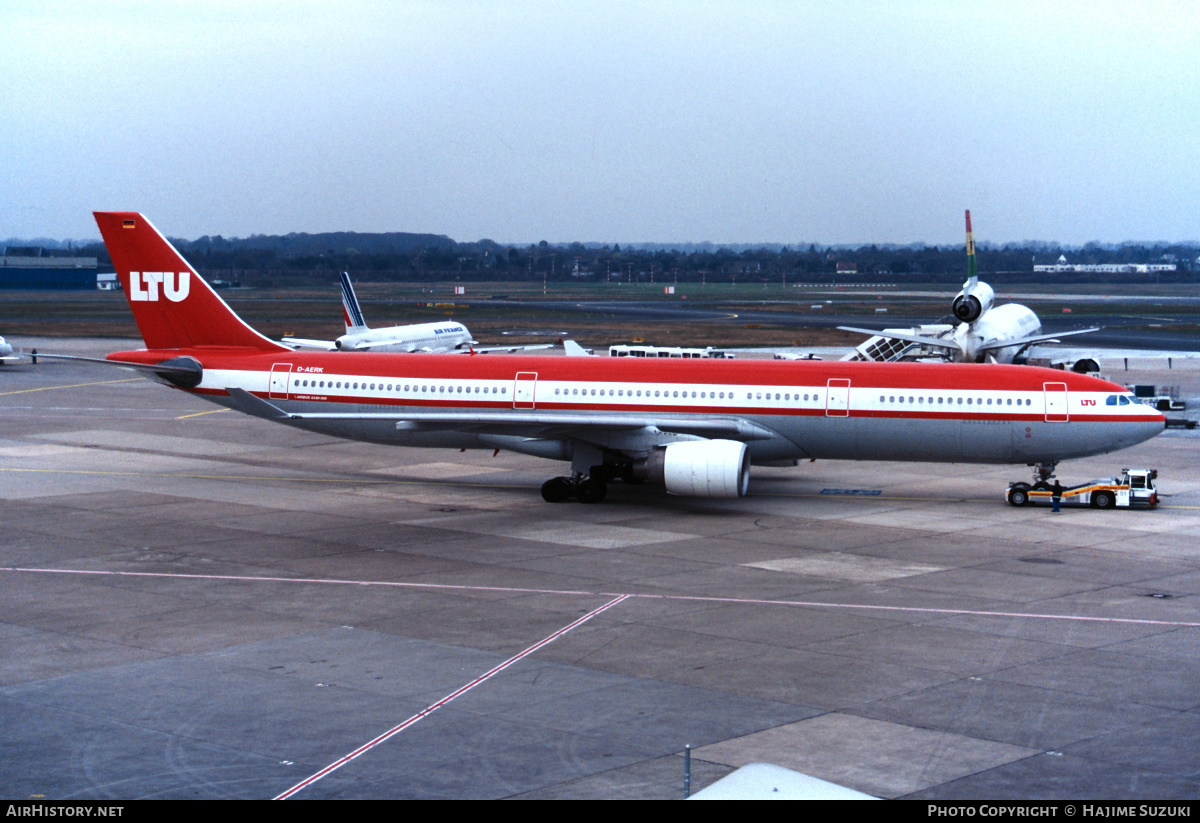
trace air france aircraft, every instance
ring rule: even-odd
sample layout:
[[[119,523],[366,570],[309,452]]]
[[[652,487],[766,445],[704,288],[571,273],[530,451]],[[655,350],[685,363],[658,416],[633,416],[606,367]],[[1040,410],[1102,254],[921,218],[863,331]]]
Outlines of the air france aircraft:
[[[368,326],[347,272],[342,272],[340,277],[346,333],[332,341],[315,340],[290,337],[281,338],[283,343],[293,348],[366,352],[412,352],[481,353],[551,347],[544,345],[484,348],[474,348],[476,342],[463,324],[451,321],[404,325],[373,329]]]
[[[285,337],[282,342],[292,347],[325,350],[393,352],[444,352],[460,350],[475,343],[465,326],[456,322],[443,322],[403,325],[374,329],[368,326],[347,272],[341,272],[340,280],[346,333],[332,341]]]
[[[8,364],[17,362],[21,359],[19,355],[15,355],[12,345],[6,342],[4,338],[0,336],[0,364]]]
[[[657,483],[676,495],[737,498],[746,494],[750,464],[777,465],[816,458],[1050,465],[1055,461],[1118,450],[1151,438],[1164,429],[1164,415],[1138,403],[1120,386],[1084,375],[1030,367],[943,364],[518,356],[469,357],[400,353],[353,357],[327,352],[297,352],[267,338],[244,323],[142,214],[98,211],[95,216],[147,348],[110,354],[107,361],[147,372],[175,388],[258,417],[333,436],[408,447],[502,449],[571,463],[571,475],[549,479],[541,490],[546,501],[599,502],[611,480]]]
[[[968,279],[951,304],[951,310],[959,325],[925,326],[920,329],[931,333],[919,334],[899,329],[885,329],[881,331],[849,327],[838,327],[843,330],[869,334],[882,338],[918,344],[924,349],[939,352],[947,360],[966,363],[1012,363],[1035,343],[1058,342],[1061,337],[1094,332],[1096,327],[1043,335],[1039,316],[1026,306],[1014,303],[994,306],[995,292],[988,284],[979,281],[970,213],[966,210],[966,240],[968,263]]]

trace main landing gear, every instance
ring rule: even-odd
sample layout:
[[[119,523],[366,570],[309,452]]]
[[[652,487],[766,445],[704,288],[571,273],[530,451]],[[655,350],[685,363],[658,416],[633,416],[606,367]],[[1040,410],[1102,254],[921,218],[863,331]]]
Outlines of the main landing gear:
[[[556,503],[565,502],[573,497],[584,503],[597,503],[605,498],[607,491],[607,486],[604,482],[587,477],[555,477],[545,482],[542,487],[542,496],[547,502]]]
[[[617,478],[629,484],[637,484],[644,481],[632,473],[632,467],[593,466],[589,474],[585,475],[577,471],[570,477],[558,477],[552,478],[544,483],[541,490],[542,496],[547,502],[558,503],[574,498],[580,502],[589,504],[601,502],[607,494],[607,481]]]

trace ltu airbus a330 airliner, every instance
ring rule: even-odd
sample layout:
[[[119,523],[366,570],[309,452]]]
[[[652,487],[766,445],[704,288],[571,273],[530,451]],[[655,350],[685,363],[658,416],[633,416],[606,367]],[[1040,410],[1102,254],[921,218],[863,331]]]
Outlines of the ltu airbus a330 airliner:
[[[502,449],[571,463],[571,475],[548,480],[541,489],[545,500],[598,502],[612,479],[663,484],[670,493],[702,497],[738,497],[746,494],[750,464],[777,465],[810,459],[890,460],[1041,465],[1044,472],[1058,460],[1114,451],[1151,438],[1164,429],[1164,415],[1134,401],[1125,388],[1084,375],[1030,367],[856,362],[443,355],[439,354],[299,352],[272,341],[245,324],[146,219],[136,212],[98,212],[95,216],[147,348],[110,354],[107,360],[153,374],[163,383],[252,415],[333,436],[408,447]]]

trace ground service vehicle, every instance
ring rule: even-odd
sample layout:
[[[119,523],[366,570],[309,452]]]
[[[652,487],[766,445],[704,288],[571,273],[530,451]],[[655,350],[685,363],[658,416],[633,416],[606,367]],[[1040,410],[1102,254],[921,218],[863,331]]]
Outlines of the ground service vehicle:
[[[1174,387],[1147,385],[1126,385],[1139,402],[1161,411],[1180,411],[1186,409],[1186,403],[1178,398],[1178,389]]]
[[[1090,506],[1095,508],[1134,507],[1155,507],[1158,502],[1157,491],[1154,482],[1157,477],[1157,469],[1124,469],[1119,477],[1097,479],[1083,484],[1061,487],[1061,505]],[[1052,485],[1044,480],[1035,484],[1015,483],[1009,485],[1006,495],[1007,501],[1014,506],[1037,504],[1051,505],[1053,501]]]
[[[679,358],[688,359],[736,359],[735,353],[709,347],[703,348],[660,347],[641,345],[614,345],[609,347],[609,356],[616,357]]]

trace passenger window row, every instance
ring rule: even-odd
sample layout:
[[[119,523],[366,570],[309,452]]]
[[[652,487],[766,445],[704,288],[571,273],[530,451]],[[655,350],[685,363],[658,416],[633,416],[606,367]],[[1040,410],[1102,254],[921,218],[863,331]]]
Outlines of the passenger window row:
[[[446,394],[507,394],[507,387],[503,386],[452,386],[429,384],[374,383],[345,381],[301,379],[293,383],[293,391],[302,388],[335,389],[372,391],[401,392],[412,394],[423,393]]]
[[[942,396],[932,397],[881,395],[878,400],[883,404],[932,405],[964,405],[1013,406],[1014,398],[968,397],[949,398]],[[1030,406],[1033,401],[1029,398],[1017,398],[1014,403],[1018,406]]]
[[[507,395],[507,386],[453,386],[425,383],[391,383],[359,381],[319,380],[305,378],[293,381],[293,391],[304,389],[327,389],[357,391],[379,391],[409,395],[428,394]],[[732,390],[679,390],[616,388],[567,388],[559,386],[554,389],[554,395],[562,397],[601,397],[724,400],[732,401],[739,398],[739,393]],[[933,407],[962,406],[1032,406],[1032,398],[963,396],[879,395],[879,404]],[[774,401],[824,404],[824,392],[761,392],[747,391],[743,398],[748,401]],[[1106,400],[1107,405],[1126,405],[1132,402],[1125,396],[1110,395]]]

